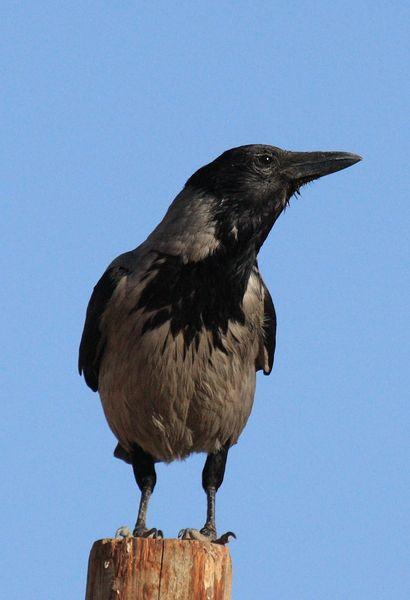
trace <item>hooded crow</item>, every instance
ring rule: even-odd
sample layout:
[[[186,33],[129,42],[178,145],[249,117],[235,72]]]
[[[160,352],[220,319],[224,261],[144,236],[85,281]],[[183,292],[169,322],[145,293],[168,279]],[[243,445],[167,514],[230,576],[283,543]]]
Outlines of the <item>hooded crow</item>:
[[[303,184],[358,163],[362,157],[347,152],[292,152],[268,145],[245,145],[229,150],[194,173],[172,203],[161,222],[141,245],[115,259],[96,284],[89,303],[79,353],[79,369],[91,389],[99,393],[107,421],[118,441],[114,454],[132,465],[141,496],[134,536],[163,537],[160,529],[146,527],[147,506],[156,483],[155,462],[182,459],[195,452],[205,452],[207,456],[202,475],[202,484],[207,496],[207,516],[203,529],[183,529],[179,534],[182,539],[204,539],[226,544],[232,532],[217,537],[215,522],[215,495],[223,480],[228,450],[238,440],[252,409],[257,371],[271,372],[275,353],[276,317],[273,302],[260,274],[257,261],[258,253],[276,220]]]

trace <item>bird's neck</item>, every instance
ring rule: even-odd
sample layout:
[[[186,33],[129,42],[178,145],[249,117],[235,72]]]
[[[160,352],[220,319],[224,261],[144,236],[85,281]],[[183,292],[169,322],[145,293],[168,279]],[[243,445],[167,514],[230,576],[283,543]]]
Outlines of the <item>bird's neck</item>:
[[[215,234],[221,246],[234,263],[241,264],[254,263],[261,247],[265,241],[274,224],[281,213],[283,209],[279,209],[273,204],[267,203],[262,207],[253,207],[248,211],[235,215],[234,212],[224,218],[219,217],[215,224]]]
[[[245,293],[251,272],[256,260],[256,252],[255,245],[253,243],[235,247],[221,245],[218,249],[210,258],[211,262],[218,271],[219,275],[219,284],[222,288],[227,289],[241,301]]]

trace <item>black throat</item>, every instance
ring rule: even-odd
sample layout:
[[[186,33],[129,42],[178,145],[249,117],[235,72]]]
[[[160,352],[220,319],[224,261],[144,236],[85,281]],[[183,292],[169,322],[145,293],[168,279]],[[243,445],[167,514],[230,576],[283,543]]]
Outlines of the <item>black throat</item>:
[[[141,295],[135,310],[142,309],[148,316],[143,328],[143,333],[155,329],[168,322],[173,337],[182,332],[186,352],[192,344],[198,349],[200,332],[204,329],[211,332],[213,345],[226,353],[223,338],[227,331],[229,321],[244,324],[243,299],[252,269],[256,260],[255,244],[221,244],[216,251],[200,261],[184,263],[181,257],[169,254],[158,253],[146,276],[153,274]]]

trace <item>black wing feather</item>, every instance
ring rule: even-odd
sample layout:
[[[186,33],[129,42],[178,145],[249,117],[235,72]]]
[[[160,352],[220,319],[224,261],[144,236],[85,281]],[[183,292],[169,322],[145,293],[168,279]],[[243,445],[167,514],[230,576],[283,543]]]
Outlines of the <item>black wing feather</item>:
[[[100,320],[120,280],[130,272],[125,266],[113,265],[108,268],[95,286],[87,308],[86,318],[79,351],[79,356],[78,367],[80,375],[83,374],[87,385],[94,391],[98,391],[98,381],[100,365],[104,350],[105,342],[103,334],[100,328]]]
[[[264,293],[264,322],[263,326],[264,340],[264,347],[267,354],[268,361],[268,370],[265,365],[263,368],[265,375],[269,375],[273,366],[276,343],[276,336],[277,322],[275,308],[269,291],[262,280],[262,285]]]

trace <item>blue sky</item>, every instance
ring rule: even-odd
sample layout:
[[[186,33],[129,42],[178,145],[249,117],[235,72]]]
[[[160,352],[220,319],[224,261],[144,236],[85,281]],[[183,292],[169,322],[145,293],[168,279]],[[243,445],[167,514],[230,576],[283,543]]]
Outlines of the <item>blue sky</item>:
[[[99,401],[76,373],[77,349],[91,288],[114,256],[141,243],[191,173],[227,148],[246,143],[269,143],[295,150],[345,150],[363,154],[364,162],[308,186],[279,220],[261,252],[260,267],[274,299],[279,321],[276,363],[271,377],[259,377],[254,411],[238,444],[230,453],[225,481],[217,497],[217,523],[220,530],[234,529],[239,539],[230,546],[234,564],[234,599],[327,600],[407,600],[409,596],[409,406],[408,263],[409,55],[407,2],[177,2],[6,2],[1,9],[2,110],[1,211],[2,310],[1,314],[2,472],[3,592],[13,598],[77,599],[83,595],[88,554],[94,539],[111,536],[119,525],[134,523],[139,498],[130,467],[111,457],[115,442],[103,418]],[[201,488],[202,455],[160,468],[148,520],[173,537],[181,527],[202,525],[206,500]]]

